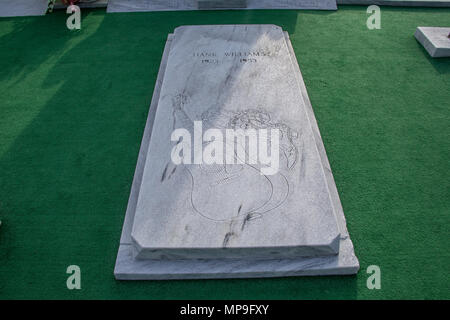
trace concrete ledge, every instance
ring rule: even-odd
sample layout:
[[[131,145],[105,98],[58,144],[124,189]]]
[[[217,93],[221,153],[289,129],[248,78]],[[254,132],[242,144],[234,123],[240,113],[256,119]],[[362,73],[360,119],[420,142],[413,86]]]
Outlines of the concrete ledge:
[[[47,8],[48,4],[48,0],[0,0],[0,17],[30,16],[38,16],[45,15]]]
[[[162,0],[109,0],[107,12],[136,12],[159,11],[172,11],[195,10],[199,10],[198,4],[196,0],[176,0],[172,1]],[[263,0],[246,0],[247,5],[244,9],[241,4],[231,8],[220,8],[202,7],[200,10],[207,9],[205,10],[253,9],[305,9],[328,10],[337,10],[336,0],[295,0],[285,1]]]
[[[106,8],[108,4],[108,0],[95,0],[97,1],[81,2],[77,3],[77,4],[81,9],[86,8]],[[55,3],[54,8],[54,9],[58,10],[59,9],[63,9],[67,8],[67,4],[66,6],[61,0],[59,0]]]
[[[450,7],[450,0],[337,0],[337,5],[362,5],[366,6],[373,5],[390,6],[413,7]]]
[[[447,37],[450,33],[450,27],[418,27],[416,30],[414,35],[418,42],[422,44],[422,45],[433,58],[446,57],[450,57],[450,38]]]

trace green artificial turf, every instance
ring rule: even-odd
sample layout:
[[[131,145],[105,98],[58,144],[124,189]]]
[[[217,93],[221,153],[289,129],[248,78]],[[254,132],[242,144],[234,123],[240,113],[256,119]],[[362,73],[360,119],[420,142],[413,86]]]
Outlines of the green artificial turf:
[[[413,37],[416,26],[450,26],[450,9],[401,8],[381,7],[381,30],[368,30],[366,7],[339,7],[339,11],[213,11],[107,14],[102,10],[82,10],[82,30],[70,32],[65,26],[67,15],[61,11],[42,17],[0,18],[0,220],[0,298],[88,299],[92,298],[205,299],[217,298],[292,299],[306,298],[413,299],[450,298],[449,268],[450,262],[450,167],[450,58],[431,59]],[[308,90],[332,168],[361,268],[357,276],[307,277],[264,279],[118,282],[113,278],[113,271],[121,230],[141,139],[166,36],[181,24],[276,23],[289,32]],[[81,290],[68,290],[66,269],[70,264],[81,267]],[[381,290],[369,290],[366,286],[368,265],[378,265],[381,269]]]

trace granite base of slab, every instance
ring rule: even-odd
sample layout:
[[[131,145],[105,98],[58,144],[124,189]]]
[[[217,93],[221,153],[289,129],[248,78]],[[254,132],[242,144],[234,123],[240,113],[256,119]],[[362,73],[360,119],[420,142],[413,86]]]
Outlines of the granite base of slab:
[[[171,1],[163,0],[109,0],[107,9],[107,13],[120,12],[172,11],[195,10],[199,10],[197,0],[175,0]],[[224,8],[201,8],[200,10],[242,9],[296,9],[337,10],[336,0],[291,0],[287,1],[283,0],[276,1],[272,0],[247,0],[245,8],[241,6]]]
[[[450,7],[450,0],[337,0],[337,5],[362,5],[366,6],[373,5],[390,6],[413,7]]]
[[[284,277],[293,276],[341,275],[347,275],[356,274],[359,268],[358,262],[353,253],[353,247],[349,239],[343,239],[341,242],[339,255],[334,256],[292,259],[251,260],[235,259],[179,260],[133,260],[133,246],[125,244],[120,245],[114,273],[117,280],[161,280],[238,278]]]
[[[47,8],[48,4],[48,0],[0,0],[0,17],[28,16],[36,16],[45,15]]]
[[[345,218],[331,170],[313,111],[299,67],[287,32],[284,32],[286,41],[304,102],[314,135],[323,166],[327,169],[325,173],[329,190],[341,236],[338,255],[334,255],[288,259],[253,260],[243,259],[195,259],[173,260],[139,260],[134,258],[135,250],[131,235],[139,192],[157,106],[173,35],[169,35],[165,46],[140,149],[124,222],[114,273],[116,280],[157,280],[190,279],[241,278],[334,275],[349,275],[356,274],[359,269],[359,263],[347,230]]]
[[[431,57],[435,58],[444,57],[450,57],[450,38],[448,37],[450,33],[450,27],[418,27],[416,30],[414,35],[418,42],[424,47]]]

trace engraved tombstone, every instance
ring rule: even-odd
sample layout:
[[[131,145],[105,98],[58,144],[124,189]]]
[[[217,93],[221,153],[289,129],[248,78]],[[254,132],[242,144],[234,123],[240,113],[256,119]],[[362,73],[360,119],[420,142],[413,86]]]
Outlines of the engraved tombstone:
[[[124,225],[115,272],[117,279],[161,279],[250,277],[356,273],[359,267],[345,224],[345,219],[320,135],[298,65],[287,35],[280,27],[272,25],[219,25],[215,26],[185,26],[177,28],[167,42],[142,143]]]

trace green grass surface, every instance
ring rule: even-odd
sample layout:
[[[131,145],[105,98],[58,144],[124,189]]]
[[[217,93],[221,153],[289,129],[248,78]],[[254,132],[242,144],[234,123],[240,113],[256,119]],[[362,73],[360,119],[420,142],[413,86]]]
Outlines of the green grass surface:
[[[450,260],[450,184],[449,180],[450,144],[450,58],[431,59],[413,37],[416,26],[450,26],[450,9],[415,9],[382,7],[381,30],[368,30],[366,7],[340,7],[337,12],[313,11],[257,11],[175,12],[107,14],[102,11],[82,11],[82,30],[70,31],[65,28],[66,14],[60,11],[44,17],[8,18],[0,20],[0,219],[4,222],[0,228],[0,298],[99,299],[120,298],[176,299],[185,298],[272,298],[276,299],[323,298],[375,299],[410,298],[450,298],[449,270]],[[141,139],[164,44],[168,33],[180,24],[272,23],[279,25],[289,32],[315,112],[343,205],[349,229],[362,268],[357,276],[348,276],[230,280],[119,282],[114,279],[113,270],[123,221]],[[82,290],[66,289],[66,267],[73,264],[80,265],[82,274]],[[380,265],[382,276],[382,290],[370,290],[366,288],[367,266]]]

